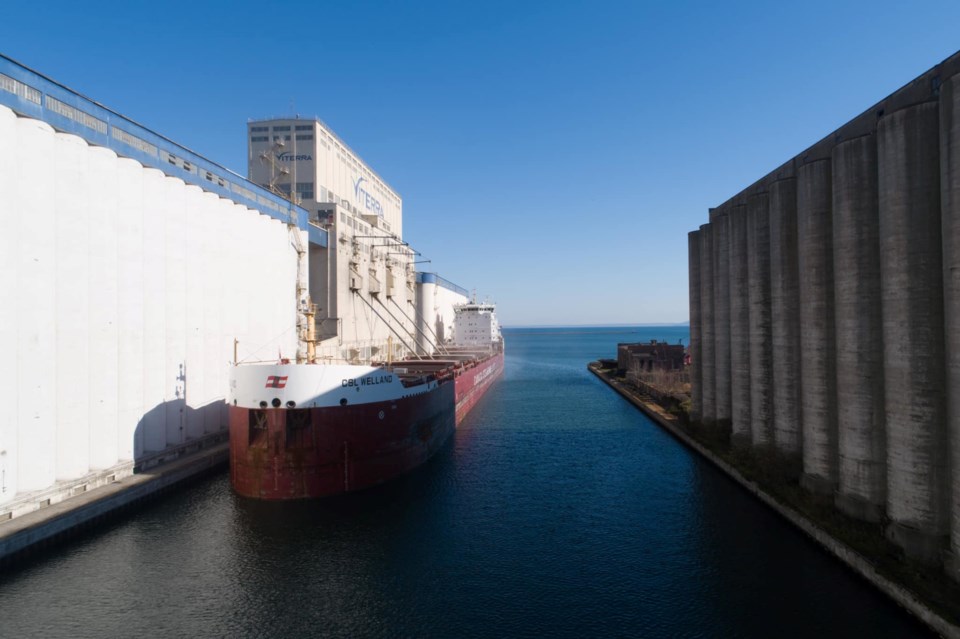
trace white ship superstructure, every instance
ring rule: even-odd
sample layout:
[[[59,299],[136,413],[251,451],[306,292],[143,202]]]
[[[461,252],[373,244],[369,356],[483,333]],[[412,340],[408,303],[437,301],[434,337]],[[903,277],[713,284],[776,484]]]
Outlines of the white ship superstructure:
[[[476,348],[498,343],[501,341],[500,329],[495,312],[495,305],[491,303],[478,304],[474,301],[469,303],[454,306],[455,320],[453,334],[453,345],[457,347]]]

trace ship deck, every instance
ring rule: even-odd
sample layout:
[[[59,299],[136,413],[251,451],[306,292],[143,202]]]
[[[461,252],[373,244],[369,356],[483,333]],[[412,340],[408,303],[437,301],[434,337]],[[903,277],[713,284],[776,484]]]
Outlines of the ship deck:
[[[489,349],[475,349],[449,348],[445,353],[421,358],[400,360],[389,362],[374,362],[373,365],[382,367],[398,375],[405,385],[422,382],[426,377],[439,380],[450,379],[486,360],[500,351]]]

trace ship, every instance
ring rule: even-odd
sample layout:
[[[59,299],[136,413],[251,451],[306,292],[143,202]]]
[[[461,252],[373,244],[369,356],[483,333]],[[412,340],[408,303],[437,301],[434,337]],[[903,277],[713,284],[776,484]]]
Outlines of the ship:
[[[460,423],[502,374],[504,363],[504,345],[494,304],[472,301],[454,306],[453,334],[448,343],[430,356],[414,356],[395,361],[343,364],[317,361],[311,351],[304,363],[276,362],[232,366],[228,394],[231,484],[238,495],[265,500],[287,500],[324,497],[356,491],[380,484],[420,467],[444,446]]]

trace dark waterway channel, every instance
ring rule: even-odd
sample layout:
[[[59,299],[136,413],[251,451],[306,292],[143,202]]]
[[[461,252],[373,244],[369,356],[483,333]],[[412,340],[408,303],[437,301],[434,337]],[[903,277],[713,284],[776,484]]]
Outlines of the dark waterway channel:
[[[702,459],[689,452],[586,370],[588,360],[614,356],[617,341],[687,338],[686,328],[508,330],[506,371],[448,444],[429,465],[391,484],[345,498],[316,502],[276,504],[252,502],[232,495],[226,474],[206,480],[0,575],[0,637],[314,637],[703,637],[926,636],[924,628]]]

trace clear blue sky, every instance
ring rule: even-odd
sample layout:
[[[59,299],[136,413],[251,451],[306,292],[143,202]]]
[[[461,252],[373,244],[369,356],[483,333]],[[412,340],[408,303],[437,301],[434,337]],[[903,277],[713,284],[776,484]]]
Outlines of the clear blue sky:
[[[298,113],[322,118],[403,196],[405,237],[433,263],[424,266],[499,303],[505,325],[680,322],[687,319],[687,233],[706,220],[707,211],[960,48],[960,1],[921,2],[486,2],[84,2],[5,2],[0,28],[2,52],[238,172],[246,175],[246,119]]]

